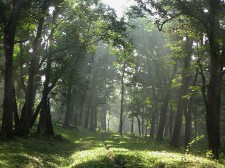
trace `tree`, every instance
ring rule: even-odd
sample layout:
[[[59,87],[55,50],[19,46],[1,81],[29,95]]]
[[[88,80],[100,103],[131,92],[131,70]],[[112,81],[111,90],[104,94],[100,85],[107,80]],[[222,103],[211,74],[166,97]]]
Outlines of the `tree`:
[[[120,115],[119,129],[119,133],[121,137],[122,135],[123,126],[122,128],[123,125],[123,120],[124,106],[124,79],[125,73],[126,63],[127,65],[126,61],[124,61],[122,69],[121,84],[121,100]]]
[[[190,19],[193,24],[191,25],[195,25],[195,29],[201,27],[203,32],[207,36],[209,44],[210,69],[210,73],[209,82],[207,88],[203,92],[203,96],[205,104],[206,110],[206,120],[208,140],[209,149],[211,150],[215,158],[219,158],[220,140],[220,115],[221,95],[221,91],[223,71],[224,62],[223,59],[223,52],[219,52],[223,49],[224,44],[221,38],[224,31],[224,26],[220,24],[220,20],[224,17],[224,14],[220,15],[224,4],[224,2],[220,0],[198,1],[179,1],[181,0],[172,1],[162,0],[157,2],[153,1],[148,2],[140,0],[137,1],[141,10],[135,10],[140,13],[144,12],[150,14],[157,14],[162,17],[155,18],[158,27],[161,31],[164,25],[172,20],[176,20],[180,23],[185,20]],[[151,4],[157,11],[153,11],[148,8],[147,4]]]
[[[187,91],[189,84],[189,80],[188,67],[189,69],[192,54],[192,50],[193,40],[187,36],[186,39],[185,43],[184,48],[185,53],[183,61],[183,67],[182,74],[181,85],[178,97],[177,110],[175,122],[174,126],[173,133],[171,141],[171,146],[177,147],[179,146],[179,142],[182,125],[182,119],[186,106],[185,107],[184,97],[187,93]]]
[[[46,15],[47,12],[50,5],[49,0],[44,0],[41,6],[40,16],[38,20],[38,23],[36,32],[36,36],[33,41],[32,48],[33,51],[32,52],[29,70],[28,81],[25,96],[25,101],[24,105],[22,109],[21,117],[20,118],[18,130],[16,130],[17,134],[24,135],[28,135],[29,133],[29,131],[31,119],[33,115],[33,109],[35,98],[35,94],[36,90],[34,86],[34,80],[37,73],[37,69],[39,60],[39,56],[38,49],[40,47],[43,28],[44,23]]]
[[[1,132],[3,137],[10,139],[13,137],[13,114],[17,114],[16,100],[15,96],[15,92],[13,76],[13,57],[15,41],[16,31],[19,17],[22,5],[22,0],[17,0],[19,1],[8,3],[9,4],[4,4],[4,2],[0,2],[0,21],[1,29],[3,32],[4,36],[4,40],[5,62],[5,74],[4,93],[3,108],[2,127]],[[10,11],[9,13],[8,15],[8,11]]]

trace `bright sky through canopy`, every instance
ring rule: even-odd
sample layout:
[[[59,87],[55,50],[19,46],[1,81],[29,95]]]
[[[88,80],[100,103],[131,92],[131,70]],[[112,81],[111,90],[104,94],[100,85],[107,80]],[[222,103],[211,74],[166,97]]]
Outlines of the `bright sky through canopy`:
[[[133,0],[102,0],[103,3],[107,4],[111,7],[115,9],[118,16],[119,17],[121,17],[123,14],[124,9],[129,6],[133,3]]]

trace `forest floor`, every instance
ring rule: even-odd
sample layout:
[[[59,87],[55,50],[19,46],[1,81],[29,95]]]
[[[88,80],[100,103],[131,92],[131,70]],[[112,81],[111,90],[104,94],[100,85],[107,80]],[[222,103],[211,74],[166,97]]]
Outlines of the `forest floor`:
[[[198,150],[202,148],[202,143],[192,147],[195,150],[193,154],[186,154],[182,148],[178,149],[174,149],[170,148],[168,142],[158,143],[148,138],[141,138],[133,135],[125,134],[122,138],[116,133],[98,132],[96,133],[81,129],[77,130],[67,129],[57,127],[55,131],[57,135],[53,137],[48,137],[33,135],[27,138],[16,138],[15,140],[8,142],[4,141],[0,141],[0,167],[7,168],[30,168],[34,167],[39,168],[104,168],[151,168],[216,168],[225,167],[225,159],[224,155],[220,161],[214,161],[207,158],[203,151]]]

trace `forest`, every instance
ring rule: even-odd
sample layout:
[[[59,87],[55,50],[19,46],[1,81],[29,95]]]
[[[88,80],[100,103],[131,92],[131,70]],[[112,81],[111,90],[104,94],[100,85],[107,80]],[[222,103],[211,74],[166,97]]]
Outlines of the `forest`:
[[[100,0],[0,0],[0,93],[0,159],[0,167],[8,168],[53,167],[101,168],[116,167],[145,168],[149,167],[162,168],[188,167],[215,168],[225,167],[225,44],[225,0],[136,0],[125,8],[122,16],[118,16],[115,9]]]

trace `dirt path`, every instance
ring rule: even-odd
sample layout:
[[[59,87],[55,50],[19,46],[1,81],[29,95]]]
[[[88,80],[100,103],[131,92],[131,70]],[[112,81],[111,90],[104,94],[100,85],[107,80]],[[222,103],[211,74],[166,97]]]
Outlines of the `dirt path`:
[[[102,134],[102,139],[104,146],[107,151],[109,159],[113,161],[114,163],[115,168],[126,168],[125,164],[122,162],[121,164],[121,161],[114,157],[113,153],[112,152],[106,142],[105,141],[105,137],[103,132]]]

